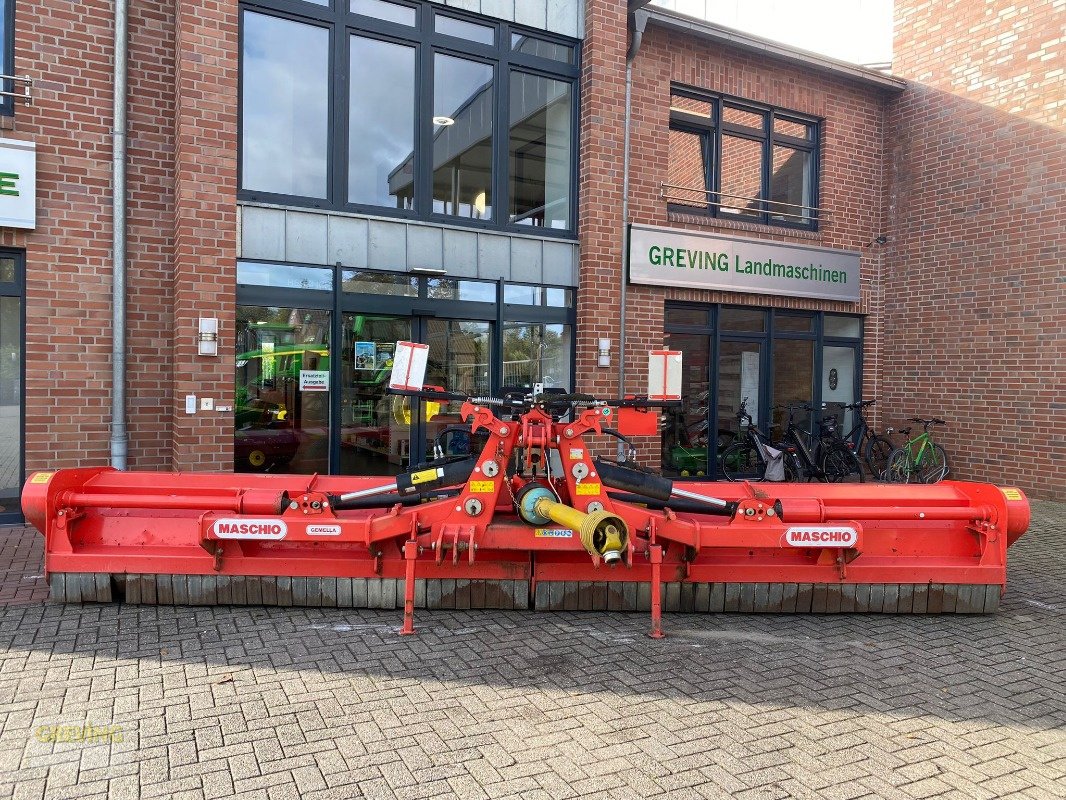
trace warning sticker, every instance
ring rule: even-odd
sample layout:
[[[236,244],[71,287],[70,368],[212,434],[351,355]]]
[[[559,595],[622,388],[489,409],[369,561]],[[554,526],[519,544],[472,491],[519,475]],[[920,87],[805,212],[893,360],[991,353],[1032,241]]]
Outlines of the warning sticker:
[[[471,481],[469,485],[471,493],[481,493],[486,494],[495,492],[495,483],[492,481]]]
[[[429,469],[411,473],[411,484],[418,484],[431,482],[435,480],[439,477],[437,469]]]
[[[566,529],[559,529],[537,528],[534,533],[535,537],[542,538],[573,538],[574,530]]]
[[[1021,493],[1018,489],[1010,488],[1006,488],[1001,490],[1006,499],[1011,500],[1019,501],[1023,499]]]
[[[55,473],[53,472],[38,472],[32,476],[29,483],[36,484],[41,484],[48,483],[49,481]]]
[[[569,451],[569,458],[572,460],[578,460],[583,459],[584,453],[583,449],[577,448],[571,448]]]
[[[586,483],[584,484],[578,484],[576,488],[576,495],[599,495],[601,492],[601,484],[597,483]]]

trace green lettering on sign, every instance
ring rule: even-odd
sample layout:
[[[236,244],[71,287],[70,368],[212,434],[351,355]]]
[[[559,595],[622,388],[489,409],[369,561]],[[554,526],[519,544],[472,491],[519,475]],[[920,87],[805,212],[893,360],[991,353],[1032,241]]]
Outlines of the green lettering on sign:
[[[0,173],[0,195],[5,196],[11,196],[18,197],[19,193],[16,182],[19,178],[19,174],[15,173]]]

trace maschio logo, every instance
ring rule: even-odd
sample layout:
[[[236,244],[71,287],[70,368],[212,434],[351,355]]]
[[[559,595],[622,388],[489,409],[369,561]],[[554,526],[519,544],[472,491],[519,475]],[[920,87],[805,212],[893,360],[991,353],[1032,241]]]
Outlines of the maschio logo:
[[[339,536],[342,530],[340,525],[308,525],[306,529],[307,536]]]
[[[795,547],[830,547],[849,548],[858,545],[858,531],[854,528],[847,526],[798,526],[788,528],[785,533],[785,540],[788,545]]]
[[[279,540],[284,538],[287,533],[287,525],[283,520],[265,519],[253,520],[243,519],[219,519],[214,522],[211,530],[218,539],[238,539]]]

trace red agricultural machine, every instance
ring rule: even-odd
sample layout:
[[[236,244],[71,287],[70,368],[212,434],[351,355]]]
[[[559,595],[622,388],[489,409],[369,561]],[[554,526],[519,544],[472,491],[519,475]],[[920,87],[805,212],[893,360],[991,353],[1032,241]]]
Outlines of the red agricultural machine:
[[[1020,490],[964,481],[932,485],[683,483],[592,455],[586,438],[610,428],[620,435],[655,432],[660,401],[635,400],[606,403],[582,396],[529,395],[519,398],[465,398],[460,415],[486,441],[479,455],[440,460],[394,478],[369,477],[122,472],[103,467],[34,473],[22,494],[25,515],[46,537],[46,563],[53,599],[66,602],[109,601],[168,604],[249,604],[403,608],[403,633],[412,633],[415,608],[531,608],[551,610],[649,610],[652,636],[662,636],[662,611],[799,613],[988,613],[996,611],[1005,586],[1007,548],[1027,530],[1029,506]],[[453,394],[414,388],[407,395],[454,402]]]

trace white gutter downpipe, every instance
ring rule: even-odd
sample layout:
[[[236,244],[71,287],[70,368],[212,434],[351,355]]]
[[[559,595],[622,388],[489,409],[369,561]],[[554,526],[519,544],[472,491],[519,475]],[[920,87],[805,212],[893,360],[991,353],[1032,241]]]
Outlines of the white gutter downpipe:
[[[641,44],[649,13],[640,10],[651,0],[628,0],[628,19],[632,26],[631,40],[626,55],[624,138],[623,169],[622,233],[622,254],[620,278],[620,313],[618,389],[619,400],[625,395],[626,331],[627,272],[629,255],[629,238],[628,234],[631,121],[632,65]],[[625,445],[620,442],[618,446],[618,456],[621,461],[625,453]]]
[[[112,389],[110,450],[111,466],[124,471],[127,465],[128,439],[126,417],[126,257],[127,253],[126,216],[127,96],[127,62],[128,0],[115,0],[114,18],[113,111],[112,151],[112,233],[113,272],[112,287]]]

